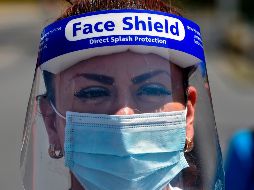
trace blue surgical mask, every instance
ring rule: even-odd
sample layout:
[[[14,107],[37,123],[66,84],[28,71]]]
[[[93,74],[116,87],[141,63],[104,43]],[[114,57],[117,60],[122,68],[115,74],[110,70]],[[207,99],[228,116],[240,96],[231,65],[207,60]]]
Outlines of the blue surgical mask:
[[[172,112],[150,113],[129,115],[109,115],[66,112],[66,119],[65,144],[65,163],[86,190],[160,190],[167,186],[174,177],[182,170],[188,166],[183,152],[185,144],[186,134],[186,110],[182,111]]]

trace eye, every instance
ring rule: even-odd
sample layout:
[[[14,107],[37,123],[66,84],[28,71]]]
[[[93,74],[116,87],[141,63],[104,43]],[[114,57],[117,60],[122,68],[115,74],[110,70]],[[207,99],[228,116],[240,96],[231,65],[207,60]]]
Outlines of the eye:
[[[172,94],[167,88],[160,84],[148,84],[143,86],[138,89],[137,94],[139,96],[145,95],[146,96],[168,96]]]
[[[94,86],[96,87],[90,87],[82,89],[76,92],[75,92],[74,96],[81,99],[94,99],[98,98],[109,97],[111,94],[109,90],[104,87],[98,87]]]

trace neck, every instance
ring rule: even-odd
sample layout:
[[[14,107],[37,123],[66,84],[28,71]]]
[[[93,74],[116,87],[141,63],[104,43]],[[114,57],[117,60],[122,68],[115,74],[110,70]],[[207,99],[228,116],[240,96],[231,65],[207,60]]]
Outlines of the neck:
[[[72,173],[71,174],[71,189],[69,190],[85,190],[78,181]]]
[[[78,181],[72,173],[71,174],[71,189],[69,190],[85,190]],[[171,190],[171,189],[168,184],[164,189],[165,190]]]

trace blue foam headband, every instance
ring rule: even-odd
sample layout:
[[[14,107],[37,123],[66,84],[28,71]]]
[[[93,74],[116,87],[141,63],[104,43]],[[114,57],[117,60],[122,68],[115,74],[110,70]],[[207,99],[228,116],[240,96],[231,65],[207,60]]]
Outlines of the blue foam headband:
[[[162,12],[146,10],[141,10],[126,9],[122,10],[112,10],[92,12],[66,18],[62,20],[55,22],[44,29],[42,33],[39,53],[37,65],[43,69],[54,73],[58,73],[83,60],[96,56],[106,55],[116,53],[127,51],[131,51],[139,53],[153,53],[161,56],[173,63],[184,68],[194,65],[200,62],[205,62],[203,46],[199,26],[190,20],[175,15]]]

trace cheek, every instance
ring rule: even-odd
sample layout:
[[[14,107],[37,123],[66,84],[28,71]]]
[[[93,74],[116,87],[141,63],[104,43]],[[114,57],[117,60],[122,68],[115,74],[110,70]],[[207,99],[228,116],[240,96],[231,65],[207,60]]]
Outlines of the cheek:
[[[157,111],[164,112],[179,111],[181,111],[185,109],[185,107],[183,103],[177,102],[171,102],[173,103],[168,103],[166,104]]]
[[[58,119],[57,123],[56,121],[57,128],[57,132],[58,136],[62,149],[64,148],[65,133],[65,121],[62,120],[64,119]]]
[[[57,95],[56,100],[60,100],[57,102],[57,106],[61,114],[64,115],[66,114],[66,111],[71,111],[75,100],[74,98],[75,88],[75,83],[73,82],[69,82],[68,85],[66,81],[65,85],[62,85],[60,89],[59,87],[58,96]]]

